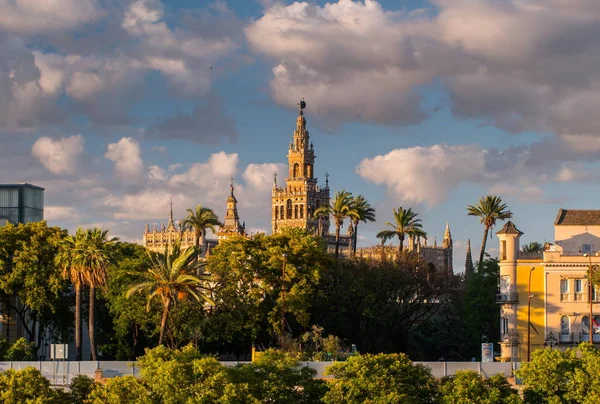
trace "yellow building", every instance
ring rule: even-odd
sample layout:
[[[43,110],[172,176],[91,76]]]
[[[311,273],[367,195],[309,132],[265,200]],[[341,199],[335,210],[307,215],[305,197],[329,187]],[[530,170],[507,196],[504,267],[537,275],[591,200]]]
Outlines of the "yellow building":
[[[574,210],[560,209],[554,224],[554,244],[546,243],[542,252],[536,253],[524,253],[519,251],[520,247],[519,241],[522,234],[510,220],[497,234],[500,242],[499,256],[500,262],[500,289],[496,299],[500,306],[501,327],[501,357],[506,360],[512,359],[522,361],[527,360],[528,346],[528,313],[530,317],[529,339],[532,352],[550,342],[550,332],[556,338],[556,342],[551,341],[556,348],[561,349],[589,340],[590,312],[590,298],[588,276],[590,266],[600,265],[600,210]],[[592,293],[593,343],[600,343],[600,307],[595,287]]]

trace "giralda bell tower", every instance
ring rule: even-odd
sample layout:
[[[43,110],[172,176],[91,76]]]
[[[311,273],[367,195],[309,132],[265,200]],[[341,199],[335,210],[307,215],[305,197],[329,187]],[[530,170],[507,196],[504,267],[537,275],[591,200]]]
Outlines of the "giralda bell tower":
[[[306,104],[303,99],[299,104],[299,114],[296,121],[296,128],[288,150],[288,176],[285,180],[285,187],[279,187],[275,174],[272,190],[272,231],[274,235],[286,227],[298,227],[323,236],[329,234],[329,218],[316,218],[313,212],[321,206],[328,205],[330,199],[327,175],[325,186],[321,187],[317,185],[317,179],[314,175],[314,166],[315,156],[312,142],[310,142],[309,133],[306,127],[306,120],[303,113]]]

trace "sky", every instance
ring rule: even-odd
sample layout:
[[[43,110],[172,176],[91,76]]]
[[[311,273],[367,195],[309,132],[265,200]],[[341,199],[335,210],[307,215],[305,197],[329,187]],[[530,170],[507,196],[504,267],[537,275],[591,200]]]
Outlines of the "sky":
[[[441,242],[447,221],[453,234],[455,273],[463,270],[467,238],[477,258],[484,229],[477,219],[466,215],[466,207],[488,193],[500,196],[508,205],[518,228],[525,233],[521,242],[554,241],[553,222],[559,208],[599,208],[598,160],[600,156],[600,3],[596,0],[467,0],[308,1],[228,0],[0,0],[0,183],[30,183],[45,187],[45,217],[50,224],[69,228],[101,226],[124,240],[141,241],[145,223],[159,223],[167,219],[171,199],[176,219],[183,218],[187,209],[202,203],[223,217],[231,177],[235,178],[239,212],[251,232],[270,231],[270,192],[274,172],[285,178],[287,147],[292,137],[299,99],[307,101],[305,116],[317,157],[314,171],[322,184],[328,172],[332,191],[344,190],[363,195],[377,209],[377,222],[359,225],[359,246],[376,244],[375,234],[392,218],[392,208],[409,207],[418,213],[431,242]],[[496,236],[487,242],[490,255],[498,254]]]

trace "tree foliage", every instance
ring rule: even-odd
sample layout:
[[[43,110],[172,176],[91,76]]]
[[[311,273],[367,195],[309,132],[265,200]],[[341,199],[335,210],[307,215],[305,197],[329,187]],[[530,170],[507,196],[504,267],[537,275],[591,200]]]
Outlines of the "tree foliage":
[[[51,333],[57,332],[64,335],[64,319],[70,320],[67,315],[55,316],[69,301],[67,284],[61,277],[60,269],[54,263],[54,258],[59,249],[59,245],[66,235],[66,231],[56,227],[48,227],[46,222],[35,222],[15,226],[8,224],[0,227],[0,296],[1,304],[9,309],[18,316],[25,332],[27,339],[39,345],[41,341],[34,341],[35,337],[47,331]],[[19,305],[14,299],[18,297]]]
[[[510,386],[505,376],[501,375],[494,375],[488,378],[481,375],[474,371],[458,371],[456,374],[450,377],[443,378],[440,383],[441,404],[517,404],[521,402],[518,392]]]
[[[526,402],[537,403],[581,403],[590,404],[600,402],[600,351],[588,343],[583,343],[575,348],[569,348],[564,351],[547,349],[533,351],[531,362],[523,363],[517,371],[517,377],[521,378],[527,387],[525,391]]]
[[[61,391],[57,391],[51,388],[49,380],[44,377],[36,368],[29,367],[22,370],[16,370],[10,369],[0,374],[0,401],[4,404],[54,404],[64,402],[64,396]]]
[[[214,335],[229,341],[244,340],[249,344],[259,337],[260,343],[268,343],[271,337],[280,334],[282,306],[282,281],[285,286],[285,312],[287,324],[286,329],[299,335],[302,328],[310,326],[312,301],[323,272],[331,263],[322,240],[298,229],[284,229],[280,234],[269,236],[259,234],[250,239],[239,237],[224,241],[215,248],[208,259],[208,269],[215,278],[214,296],[215,306],[211,321],[221,327],[221,334]]]
[[[428,368],[418,364],[413,364],[405,354],[384,354],[372,355],[371,354],[350,357],[346,362],[337,362],[327,369],[327,374],[336,378],[331,382],[329,391],[325,394],[324,402],[328,404],[349,403],[347,404],[372,403],[437,403],[437,389],[436,382]]]

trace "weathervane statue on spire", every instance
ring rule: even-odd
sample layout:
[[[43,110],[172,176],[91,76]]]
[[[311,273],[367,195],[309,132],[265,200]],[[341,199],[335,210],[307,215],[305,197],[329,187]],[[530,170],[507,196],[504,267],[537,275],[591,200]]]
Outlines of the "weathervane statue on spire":
[[[297,102],[297,106],[298,105],[300,109],[300,113],[302,114],[302,110],[306,108],[306,103],[303,97],[298,104]]]

